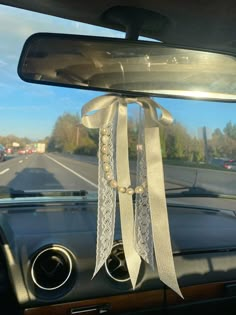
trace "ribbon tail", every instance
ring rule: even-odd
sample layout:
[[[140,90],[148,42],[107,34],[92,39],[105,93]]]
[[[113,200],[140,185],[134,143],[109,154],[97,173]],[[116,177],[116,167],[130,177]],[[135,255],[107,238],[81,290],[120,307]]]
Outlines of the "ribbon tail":
[[[133,206],[132,195],[125,193],[119,192],[120,215],[121,225],[121,230],[123,242],[124,252],[129,273],[131,281],[133,288],[135,288],[137,281],[141,263],[141,260],[135,249],[134,242],[134,219]],[[131,183],[130,180],[129,164],[128,155],[128,145],[127,122],[127,106],[119,103],[118,110],[117,135],[116,157],[117,159],[117,179],[119,186],[124,187],[129,187]]]
[[[97,226],[97,238],[96,259],[96,263],[95,270],[93,276],[94,277],[103,265],[110,254],[112,249],[114,237],[115,222],[116,206],[116,192],[110,186],[105,178],[103,169],[102,164],[101,148],[102,144],[101,137],[102,139],[101,128],[99,131],[99,153],[98,178],[99,183],[98,188],[98,203]],[[113,125],[111,124],[105,127],[109,130],[110,136],[110,140],[108,144],[110,153],[110,163],[113,173],[114,171],[113,145],[113,136],[114,138],[113,129]]]
[[[142,194],[136,194],[135,203],[135,241],[136,249],[138,253],[143,260],[149,264],[154,269],[153,244],[151,221],[150,208],[148,195],[148,191],[145,189]],[[140,106],[139,119],[139,127],[138,144],[139,144],[137,152],[137,165],[136,186],[139,186],[146,182],[147,182],[147,173],[145,152],[144,129],[144,124],[141,113],[141,108]]]
[[[145,128],[145,142],[146,148],[147,170],[148,187],[150,208],[151,210],[152,227],[154,246],[155,253],[160,280],[173,290],[180,296],[183,297],[179,287],[176,275],[172,251],[169,227],[164,184],[164,177],[160,143],[159,128],[157,127],[150,128]]]

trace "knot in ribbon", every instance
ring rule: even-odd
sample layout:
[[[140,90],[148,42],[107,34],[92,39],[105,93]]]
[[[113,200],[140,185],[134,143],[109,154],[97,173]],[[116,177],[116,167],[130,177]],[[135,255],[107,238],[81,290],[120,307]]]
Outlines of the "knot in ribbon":
[[[114,95],[104,95],[96,98],[84,105],[82,109],[82,124],[89,128],[99,128],[99,133],[98,202],[97,237],[96,264],[94,276],[104,264],[111,252],[114,239],[116,204],[116,193],[118,189],[120,211],[121,231],[126,262],[132,285],[135,289],[138,278],[141,262],[141,258],[149,264],[153,265],[153,247],[155,254],[155,260],[160,280],[182,297],[183,297],[178,284],[174,265],[169,228],[168,217],[165,194],[164,179],[160,140],[159,129],[159,124],[171,124],[174,120],[169,112],[151,99],[146,97],[131,98]],[[128,138],[127,107],[128,103],[138,103],[144,111],[144,126],[141,131],[143,141],[137,165],[137,177],[139,181],[138,185],[134,190],[131,186],[128,152]],[[134,214],[132,193],[136,193],[135,216]],[[156,109],[161,112],[161,118],[158,117]]]

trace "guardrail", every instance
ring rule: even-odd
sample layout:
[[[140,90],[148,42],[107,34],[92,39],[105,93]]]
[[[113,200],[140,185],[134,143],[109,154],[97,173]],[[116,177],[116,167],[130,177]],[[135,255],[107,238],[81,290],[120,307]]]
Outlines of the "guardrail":
[[[166,181],[178,184],[194,187],[199,187],[209,191],[225,194],[236,194],[236,172],[230,171],[216,170],[186,167],[182,166],[164,165],[164,169],[165,177]]]

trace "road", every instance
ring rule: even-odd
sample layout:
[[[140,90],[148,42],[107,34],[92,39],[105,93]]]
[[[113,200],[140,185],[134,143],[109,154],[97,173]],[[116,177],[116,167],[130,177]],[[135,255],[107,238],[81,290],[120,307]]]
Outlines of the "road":
[[[15,156],[0,164],[0,186],[7,186],[14,189],[27,190],[58,190],[62,189],[71,190],[97,190],[97,164],[95,160],[85,157],[80,157],[58,154],[36,154]],[[214,187],[219,180],[218,188],[221,187],[226,190],[230,187],[236,191],[236,172],[232,173],[222,172],[210,170],[200,170],[196,177],[196,169],[173,166],[165,166],[166,189],[182,189],[187,183],[190,187],[195,184],[199,184],[200,187],[206,185]],[[236,200],[229,200],[202,198],[172,198],[168,201],[174,203],[210,206],[218,208],[222,208],[236,210]],[[134,168],[131,164],[131,176],[134,180]],[[231,184],[229,187],[227,183]]]
[[[0,185],[10,187],[14,189],[29,190],[45,189],[49,190],[54,189],[78,189],[93,190],[97,189],[97,166],[86,163],[82,163],[72,159],[50,154],[33,154],[28,156],[23,155],[14,157],[0,164]]]
[[[14,189],[28,190],[47,189],[47,190],[54,189],[73,189],[97,190],[97,182],[98,172],[97,163],[90,159],[85,157],[81,160],[77,160],[76,157],[70,156],[64,156],[60,154],[48,154],[34,154],[25,156],[25,155],[16,156],[0,164],[0,185],[10,187]],[[174,188],[180,185],[170,184],[167,188]],[[132,178],[134,179],[134,173],[132,173]]]

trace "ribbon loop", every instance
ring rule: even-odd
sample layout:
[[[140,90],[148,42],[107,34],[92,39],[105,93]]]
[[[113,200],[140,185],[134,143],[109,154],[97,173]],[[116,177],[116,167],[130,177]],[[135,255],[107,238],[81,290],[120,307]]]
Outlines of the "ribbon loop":
[[[173,121],[171,114],[164,108],[149,98],[142,97],[136,98],[116,96],[117,95],[107,95],[96,98],[85,105],[82,110],[82,123],[89,128],[99,128],[100,137],[99,156],[99,191],[97,241],[97,249],[95,274],[104,263],[110,253],[114,235],[115,217],[115,200],[116,190],[118,190],[121,222],[121,230],[126,261],[132,285],[135,289],[141,264],[141,257],[149,263],[152,263],[152,251],[154,246],[156,262],[160,280],[182,297],[178,283],[175,270],[171,244],[167,210],[165,194],[164,178],[159,130],[159,124],[171,124]],[[139,178],[146,178],[146,183],[139,183],[137,187],[131,188],[128,153],[127,108],[128,103],[137,103],[144,109],[144,145],[143,160],[146,160],[145,173]],[[142,221],[145,216],[144,212],[141,214],[136,212],[134,221],[134,215],[132,194],[135,193],[140,196],[145,195],[148,200],[146,210],[149,221],[144,228],[145,223]],[[109,201],[110,208],[108,209],[104,194],[100,188],[103,182],[103,189],[112,189],[113,193]],[[102,228],[102,222],[111,215],[112,218],[107,235]],[[146,240],[143,236],[141,241],[138,245],[137,236],[137,231],[146,233]],[[112,143],[116,138],[116,156],[113,160],[113,147]],[[111,140],[111,130],[116,129]],[[161,112],[160,118],[158,117],[157,110]],[[140,209],[140,205],[134,209]],[[115,173],[118,175],[115,180]]]
[[[87,104],[83,106],[82,111],[82,124],[88,128],[100,128],[107,125],[112,122],[113,119],[115,114],[117,103],[118,102],[117,97],[111,95],[107,95],[105,99],[104,96],[102,96],[98,97],[87,103]],[[92,115],[91,112],[95,112]]]

